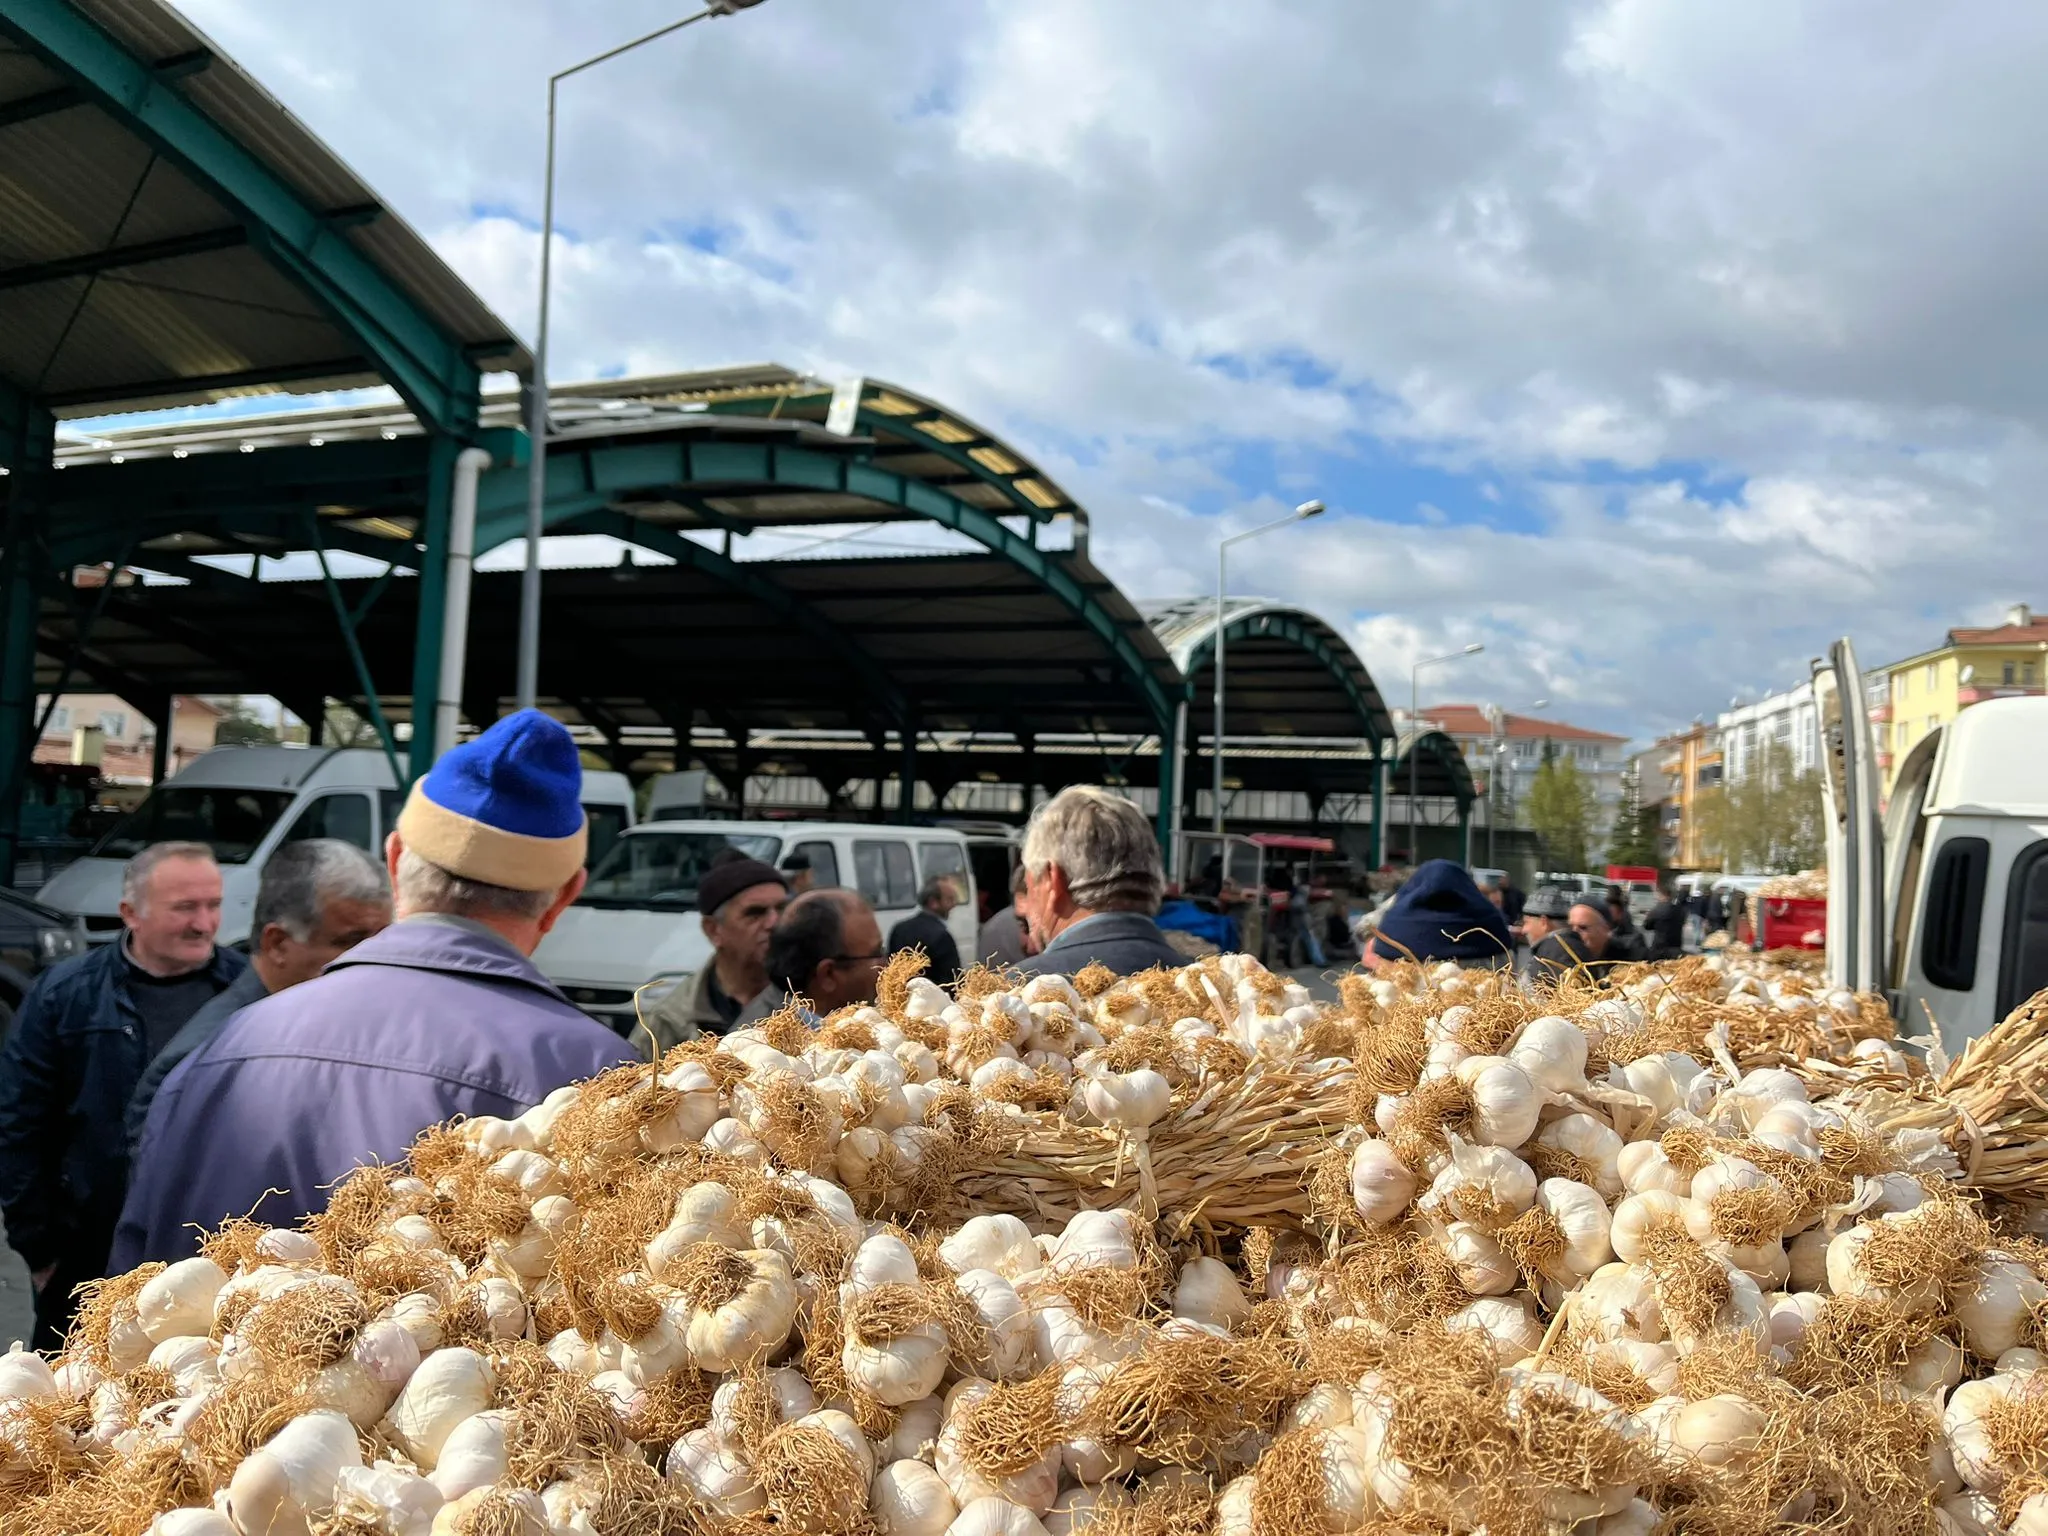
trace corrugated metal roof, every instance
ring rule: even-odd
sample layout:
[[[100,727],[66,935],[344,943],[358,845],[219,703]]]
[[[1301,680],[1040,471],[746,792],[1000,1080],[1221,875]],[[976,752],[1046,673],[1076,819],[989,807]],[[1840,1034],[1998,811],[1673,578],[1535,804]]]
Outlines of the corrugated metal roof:
[[[1228,596],[1224,602],[1225,628],[1248,624],[1253,632],[1230,641],[1226,656],[1225,679],[1231,720],[1245,714],[1262,734],[1336,735],[1366,727],[1358,708],[1325,663],[1279,630],[1293,625],[1313,636],[1335,660],[1338,669],[1364,702],[1372,732],[1390,737],[1395,726],[1381,693],[1361,660],[1338,630],[1307,610],[1261,599]],[[1150,626],[1171,655],[1176,669],[1193,682],[1199,697],[1207,699],[1211,669],[1207,654],[1216,626],[1214,599],[1203,598],[1140,604]],[[1274,634],[1257,633],[1261,618],[1274,620]]]
[[[23,45],[0,39],[0,379],[71,416],[122,405],[194,403],[288,387],[313,390],[378,381],[350,333],[239,236],[236,212],[199,186],[112,111],[75,92],[65,76]],[[334,227],[482,369],[524,371],[529,355],[509,330],[405,221],[383,206],[370,187],[260,85],[163,0],[69,0],[73,7],[134,57],[157,66],[181,60],[158,78],[214,122],[318,213],[349,216]],[[186,237],[218,237],[214,248],[86,275],[21,270]]]

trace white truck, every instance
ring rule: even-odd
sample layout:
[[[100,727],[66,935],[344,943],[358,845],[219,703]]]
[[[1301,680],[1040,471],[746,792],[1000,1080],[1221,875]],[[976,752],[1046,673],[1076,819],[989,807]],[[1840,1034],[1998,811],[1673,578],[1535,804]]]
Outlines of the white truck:
[[[1888,807],[1884,802],[1864,679],[1846,638],[1813,668],[1822,734],[1829,890],[1827,965],[1832,983],[1884,993],[1906,1033],[1937,1039],[1950,1057],[2048,983],[2048,697],[2001,698],[1978,704],[1915,744],[1897,767]]]

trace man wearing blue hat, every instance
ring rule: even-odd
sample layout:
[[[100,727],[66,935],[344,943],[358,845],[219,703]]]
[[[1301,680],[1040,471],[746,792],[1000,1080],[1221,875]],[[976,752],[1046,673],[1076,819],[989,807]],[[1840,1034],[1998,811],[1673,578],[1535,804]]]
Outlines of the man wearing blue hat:
[[[1409,877],[1390,906],[1380,916],[1374,936],[1365,947],[1363,960],[1368,969],[1402,960],[1430,961],[1452,960],[1467,968],[1501,967],[1512,958],[1513,941],[1503,914],[1479,890],[1468,870],[1450,860],[1426,860]]]
[[[197,1231],[237,1215],[285,1226],[324,1206],[327,1187],[361,1162],[398,1160],[421,1131],[453,1116],[515,1116],[555,1089],[635,1058],[625,1042],[575,1009],[527,958],[584,885],[585,822],[578,751],[564,727],[536,711],[524,709],[444,755],[413,789],[385,848],[398,921],[335,960],[321,976],[249,1006],[167,1078],[147,1114],[111,1260],[114,1274],[147,1260],[175,1260],[197,1252]]]

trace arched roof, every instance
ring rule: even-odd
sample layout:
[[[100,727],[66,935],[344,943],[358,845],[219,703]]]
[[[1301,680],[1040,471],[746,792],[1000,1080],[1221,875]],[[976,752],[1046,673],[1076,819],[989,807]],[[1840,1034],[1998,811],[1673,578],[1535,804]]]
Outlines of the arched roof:
[[[1398,738],[1389,787],[1394,794],[1407,794],[1412,756],[1418,797],[1455,799],[1461,806],[1468,806],[1476,799],[1477,793],[1467,762],[1454,739],[1438,729],[1406,730]]]
[[[1255,599],[1229,598],[1224,605],[1226,705],[1230,730],[1248,735],[1392,738],[1395,723],[1366,667],[1341,634],[1314,614],[1292,606]],[[1198,705],[1211,696],[1216,620],[1213,600],[1190,599],[1139,606],[1188,685],[1190,702]]]
[[[58,414],[89,414],[117,404],[202,401],[281,388],[388,382],[436,428],[460,431],[475,420],[479,371],[527,367],[526,350],[416,233],[390,212],[343,162],[164,0],[0,0],[0,393]]]

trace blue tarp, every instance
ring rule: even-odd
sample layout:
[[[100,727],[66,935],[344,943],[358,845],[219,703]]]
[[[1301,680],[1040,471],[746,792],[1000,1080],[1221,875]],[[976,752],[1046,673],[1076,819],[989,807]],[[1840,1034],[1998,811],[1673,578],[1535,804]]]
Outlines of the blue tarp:
[[[1187,932],[1214,944],[1224,953],[1237,953],[1241,946],[1239,926],[1235,918],[1205,910],[1189,900],[1175,899],[1164,902],[1155,919],[1160,928]]]

